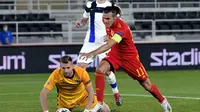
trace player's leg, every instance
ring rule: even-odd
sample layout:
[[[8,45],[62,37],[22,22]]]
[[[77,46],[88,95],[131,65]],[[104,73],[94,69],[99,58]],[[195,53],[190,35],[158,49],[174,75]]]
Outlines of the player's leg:
[[[172,112],[172,109],[166,98],[163,96],[156,85],[152,83],[151,82],[148,77],[145,81],[142,81],[138,80],[139,82],[144,88],[146,90],[150,93],[151,93],[153,97],[154,97],[159,101],[161,105],[164,110],[164,112]]]
[[[111,70],[111,66],[112,66],[114,70],[112,71],[116,71],[119,67],[119,64],[118,59],[117,61],[114,57],[110,56],[105,58],[100,62],[100,63],[96,70],[95,79],[96,88],[96,92],[97,98],[100,103],[103,103],[104,97],[104,90],[105,86],[104,75]]]
[[[119,92],[117,84],[115,75],[113,71],[110,71],[106,73],[106,78],[112,89],[112,93],[113,92],[116,103],[117,106],[121,106],[122,104],[122,99]]]
[[[113,92],[116,103],[117,106],[121,106],[122,104],[122,99],[119,93],[118,87],[117,84],[118,86],[114,72],[114,69],[111,63],[109,63],[110,65],[110,69],[111,67],[110,71],[106,72],[106,78],[112,89],[112,93]],[[107,52],[104,52],[104,53],[97,55],[100,61],[104,58],[106,57]]]
[[[142,64],[137,57],[139,56],[136,56],[136,59],[132,58],[132,60],[123,61],[122,63],[123,65],[124,70],[128,73],[128,75],[132,77],[134,79],[138,81],[144,88],[146,90],[152,94],[152,96],[153,96],[162,104],[160,105],[164,104],[168,104],[169,105],[165,106],[165,109],[164,107],[165,112],[171,112],[171,108],[169,104],[167,101],[160,92],[155,84],[152,84],[148,77],[147,73],[145,69]]]
[[[96,69],[95,76],[96,91],[97,100],[103,104],[104,98],[104,93],[105,83],[104,76],[110,69],[110,65],[106,60],[102,60],[99,65]]]

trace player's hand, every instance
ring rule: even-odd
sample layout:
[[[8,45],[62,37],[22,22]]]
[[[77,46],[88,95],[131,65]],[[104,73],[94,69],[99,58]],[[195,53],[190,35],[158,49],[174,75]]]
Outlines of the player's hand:
[[[76,27],[78,28],[82,27],[80,20],[79,22],[76,22]]]
[[[86,109],[82,112],[93,112],[90,110]]]
[[[87,59],[93,57],[92,53],[80,53],[80,57],[82,60],[86,60],[87,62]]]

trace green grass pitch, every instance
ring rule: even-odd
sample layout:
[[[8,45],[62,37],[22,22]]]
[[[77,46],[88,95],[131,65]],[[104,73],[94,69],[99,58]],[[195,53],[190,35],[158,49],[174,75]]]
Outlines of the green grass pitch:
[[[168,99],[173,109],[173,112],[200,112],[200,71],[161,71],[157,72],[147,72],[152,82],[156,84],[160,90]],[[42,112],[39,99],[39,94],[43,86],[49,75],[50,74],[25,74],[21,75],[0,75],[0,112],[6,112],[4,111],[11,112],[13,111],[18,112]],[[107,83],[105,93],[107,94],[105,97],[105,102],[109,105],[111,109],[115,110],[115,112],[163,112],[162,108],[161,108],[159,103],[147,92],[137,83],[137,81],[131,79],[128,75],[123,72],[118,72],[116,76],[117,76],[117,80],[120,92],[123,96],[122,95],[123,101],[123,105],[120,107],[116,107],[110,86]],[[56,88],[48,95],[48,100],[49,108],[50,112],[55,112],[56,104]],[[79,112],[81,108],[76,108],[73,112]],[[94,79],[93,74],[95,73],[90,73],[92,80]]]

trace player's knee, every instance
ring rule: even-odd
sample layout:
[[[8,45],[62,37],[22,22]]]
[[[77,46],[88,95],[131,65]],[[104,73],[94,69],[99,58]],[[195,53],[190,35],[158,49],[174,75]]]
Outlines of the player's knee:
[[[105,68],[101,67],[97,67],[96,70],[96,72],[104,74],[106,74],[106,72],[107,72]]]
[[[153,84],[148,83],[147,85],[146,83],[144,87],[146,91],[151,91],[152,85]]]
[[[105,75],[108,76],[111,74],[111,71],[107,71]]]
[[[151,86],[145,86],[145,88],[144,86],[145,90],[150,92],[151,90]]]
[[[151,91],[152,85],[150,81],[151,80],[146,79],[148,80],[146,80],[142,82],[139,83],[144,87],[144,89],[147,91]]]
[[[96,72],[98,72],[106,75],[109,71],[110,70],[110,66],[108,62],[104,60],[102,61],[101,61],[100,65],[96,68]]]

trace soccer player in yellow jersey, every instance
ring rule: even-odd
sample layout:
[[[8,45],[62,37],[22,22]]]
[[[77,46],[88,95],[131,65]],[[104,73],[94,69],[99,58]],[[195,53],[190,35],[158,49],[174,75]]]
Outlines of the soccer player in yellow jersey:
[[[80,67],[74,65],[70,56],[62,56],[60,60],[60,67],[54,70],[51,74],[44,86],[40,94],[40,98],[41,106],[43,110],[43,112],[49,112],[48,109],[47,98],[47,94],[53,89],[54,85],[57,87],[57,109],[64,108],[68,108],[66,109],[72,110],[77,106],[85,107],[85,108],[84,112],[97,112],[100,108],[99,104],[93,90],[92,83],[88,74],[86,70]],[[103,111],[106,112],[110,112],[110,111],[109,107],[105,104],[103,107]]]

